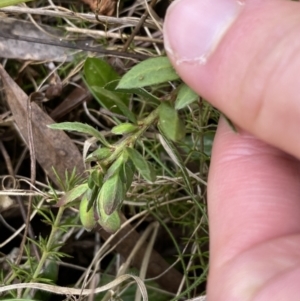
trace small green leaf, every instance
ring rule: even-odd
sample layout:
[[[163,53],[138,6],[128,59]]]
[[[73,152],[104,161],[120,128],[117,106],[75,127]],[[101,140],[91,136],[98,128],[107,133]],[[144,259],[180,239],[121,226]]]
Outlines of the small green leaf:
[[[185,134],[185,127],[184,123],[180,120],[177,112],[172,106],[165,102],[163,102],[159,107],[159,124],[158,124],[160,128],[165,134],[168,138],[174,141],[178,141],[184,138]]]
[[[88,211],[93,207],[96,200],[98,196],[100,188],[99,186],[95,185],[92,189],[88,189],[85,195],[88,200],[88,202],[87,211]]]
[[[96,169],[95,169],[91,172],[90,177],[93,181],[98,187],[101,187],[103,183],[103,174],[100,170]]]
[[[128,191],[128,190],[131,186],[133,179],[135,171],[135,168],[133,163],[132,160],[129,159],[125,164],[124,163],[121,170],[120,168],[120,176],[122,181],[125,185],[125,190]]]
[[[75,200],[83,195],[88,189],[88,184],[86,183],[79,185],[74,188],[66,193],[66,194],[61,197],[57,204],[58,207],[63,206]]]
[[[143,157],[139,152],[132,148],[126,148],[126,150],[129,156],[133,163],[136,168],[140,173],[145,180],[150,182],[154,182],[156,177],[155,174],[155,172],[152,167]]]
[[[118,211],[114,211],[111,215],[106,215],[102,210],[102,214],[99,216],[99,220],[98,221],[105,231],[112,234],[116,232],[120,227],[121,226],[121,222],[120,217]]]
[[[0,8],[8,6],[16,5],[18,4],[28,2],[33,0],[1,0],[0,7]]]
[[[94,207],[88,209],[89,203],[89,201],[86,195],[82,198],[82,199],[80,203],[79,212],[79,216],[82,224],[86,231],[90,231],[94,228],[96,223],[94,215]]]
[[[95,181],[94,183],[92,176],[91,178],[91,175],[90,175],[87,181],[87,182],[89,189],[93,189],[95,185]]]
[[[111,132],[118,135],[122,135],[134,132],[134,131],[138,130],[139,127],[136,125],[129,123],[122,123],[116,126],[111,129]]]
[[[124,151],[112,164],[107,171],[104,177],[104,182],[112,176],[119,172],[120,169],[123,163],[127,161],[127,158],[128,156]]]
[[[116,89],[126,89],[139,88],[152,85],[174,80],[178,79],[179,77],[175,71],[168,58],[166,57],[159,57],[155,58],[151,58],[144,61],[135,66],[128,71],[121,79]]]
[[[119,204],[120,205],[124,198],[124,186],[122,182],[118,173],[117,173],[106,181],[101,188],[99,196],[97,200],[97,207],[98,213],[101,217],[102,216],[104,211],[106,215],[108,215],[112,214],[117,208]]]
[[[109,148],[101,147],[99,148],[86,157],[85,162],[100,161],[107,158],[111,155],[111,150]]]
[[[152,103],[156,105],[158,105],[161,103],[160,99],[143,88],[122,89],[119,88],[117,89],[117,86],[120,80],[116,80],[107,84],[104,88],[111,91],[115,91],[118,90],[120,92],[139,95],[142,99],[150,103]]]
[[[119,74],[111,67],[111,65],[104,60],[98,58],[94,58],[90,57],[86,59],[84,66],[84,74],[89,85],[94,86],[104,87],[106,84],[110,82],[120,78]]]
[[[128,109],[130,98],[127,94],[114,91],[114,92],[103,89],[107,84],[120,78],[117,72],[104,60],[96,58],[87,58],[85,62],[84,69],[84,77],[86,85],[88,86],[91,92],[100,105],[114,113],[124,114],[124,106]],[[136,120],[128,118],[133,122]],[[124,116],[128,117],[127,115]]]
[[[106,108],[111,109],[114,105],[118,107],[123,115],[128,118],[131,122],[136,123],[136,118],[134,114],[130,111],[128,107],[124,102],[124,101],[120,96],[118,92],[114,92],[107,90],[104,88],[96,86],[91,86],[91,88],[95,93],[100,95],[103,97],[104,97],[109,100],[110,106]]]
[[[185,84],[182,84],[179,88],[178,94],[176,99],[175,102],[175,109],[178,110],[183,108],[187,106],[195,101],[199,99],[199,95],[196,93],[189,87]]]
[[[38,277],[44,278],[48,279],[54,283],[56,283],[58,277],[59,267],[58,261],[53,259],[49,259],[47,260],[46,261],[44,267],[41,273]]]
[[[100,132],[91,126],[87,124],[85,124],[78,122],[63,122],[61,123],[57,123],[49,125],[48,126],[49,128],[54,129],[70,131],[74,131],[87,134],[93,136],[99,140],[100,142],[106,146],[109,146],[109,144],[104,137],[105,136],[102,136]]]

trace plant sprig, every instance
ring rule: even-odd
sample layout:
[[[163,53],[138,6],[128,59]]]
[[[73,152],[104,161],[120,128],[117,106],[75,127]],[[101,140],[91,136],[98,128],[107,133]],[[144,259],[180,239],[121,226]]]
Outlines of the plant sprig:
[[[171,99],[162,101],[155,96],[143,89],[147,86],[158,84],[179,79],[167,57],[158,57],[144,61],[134,67],[120,79],[118,75],[110,65],[101,59],[87,58],[84,69],[86,82],[96,97],[103,106],[109,108],[111,102],[115,104],[114,109],[133,123],[123,122],[112,128],[111,133],[124,136],[113,144],[108,143],[104,137],[95,129],[90,126],[78,122],[53,124],[49,126],[53,129],[81,132],[96,137],[102,145],[85,159],[87,163],[96,162],[95,166],[89,170],[86,188],[82,195],[80,209],[80,216],[82,223],[87,230],[91,230],[97,222],[109,232],[115,232],[120,227],[120,220],[117,213],[133,180],[133,174],[136,169],[147,182],[154,182],[156,176],[153,168],[135,148],[136,142],[141,140],[146,132],[151,126],[156,125],[166,138],[174,142],[182,140],[186,136],[185,123],[181,120],[178,110],[183,108],[198,100],[198,96],[183,83],[177,91],[177,96],[175,102]],[[129,96],[134,92],[150,101],[155,108],[148,115],[139,121],[128,108]],[[73,199],[70,195],[64,199],[64,203],[70,203]],[[185,180],[189,183],[187,174],[183,168]]]

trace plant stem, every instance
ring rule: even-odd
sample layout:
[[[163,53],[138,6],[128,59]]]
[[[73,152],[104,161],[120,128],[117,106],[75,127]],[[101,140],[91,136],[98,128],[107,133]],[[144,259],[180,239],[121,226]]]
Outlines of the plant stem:
[[[65,207],[63,206],[61,206],[58,211],[56,218],[52,227],[50,235],[45,248],[43,251],[42,256],[34,273],[32,277],[32,281],[33,280],[38,277],[38,276],[43,268],[43,267],[51,252],[51,248],[55,240],[55,237],[59,228],[60,223]],[[24,292],[23,296],[25,299],[29,291],[28,287]]]
[[[115,150],[110,157],[105,160],[101,162],[104,167],[108,166],[115,161],[123,150],[127,147],[134,144],[147,129],[157,121],[158,117],[158,111],[159,107],[154,110],[145,118],[141,121],[139,122],[141,128],[136,132],[129,136],[123,140],[116,146]]]

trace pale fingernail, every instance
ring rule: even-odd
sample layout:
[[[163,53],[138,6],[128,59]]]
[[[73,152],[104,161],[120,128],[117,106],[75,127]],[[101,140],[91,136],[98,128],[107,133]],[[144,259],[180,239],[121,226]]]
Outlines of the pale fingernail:
[[[237,18],[243,6],[243,2],[234,0],[177,0],[169,7],[164,25],[164,38],[165,48],[168,54],[172,56],[177,64],[187,62],[205,64],[210,55],[213,53],[224,35]]]

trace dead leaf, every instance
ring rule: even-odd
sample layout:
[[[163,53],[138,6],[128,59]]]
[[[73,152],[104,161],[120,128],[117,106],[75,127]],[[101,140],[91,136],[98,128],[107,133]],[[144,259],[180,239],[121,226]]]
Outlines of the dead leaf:
[[[58,183],[52,169],[53,166],[61,178],[65,179],[65,170],[72,171],[73,167],[76,167],[78,173],[84,173],[84,168],[83,161],[79,150],[65,132],[50,129],[46,126],[55,122],[35,103],[31,102],[32,112],[32,126],[35,152],[37,160],[46,173],[51,179],[53,182]],[[28,97],[7,73],[0,64],[0,75],[2,79],[5,92],[7,97],[7,101],[14,118],[16,124],[20,132],[27,144],[28,144],[27,116],[27,103]]]
[[[91,9],[101,15],[112,16],[115,12],[117,1],[118,0],[81,0],[85,3],[89,5]]]
[[[44,31],[39,30],[32,22],[14,19],[15,18],[0,18],[0,22],[1,34],[4,34],[8,36],[13,36],[35,38],[46,43],[44,44],[24,41],[0,37],[0,41],[1,57],[15,59],[41,61],[50,61],[61,62],[70,61],[74,58],[73,51],[64,47],[55,46],[49,44],[57,42],[59,38],[64,36],[64,32],[49,26],[40,25]],[[56,37],[56,39],[45,33],[46,32]]]
[[[54,72],[50,78],[50,82],[48,87],[45,93],[45,96],[48,100],[56,97],[60,96],[62,92],[63,86],[62,82],[60,78],[57,73],[58,72]]]
[[[82,83],[80,83],[80,86],[76,87],[70,94],[66,96],[62,102],[50,113],[50,117],[54,119],[54,120],[58,120],[71,111],[79,105],[83,103],[84,101],[89,102],[93,97],[91,93],[84,87]]]

